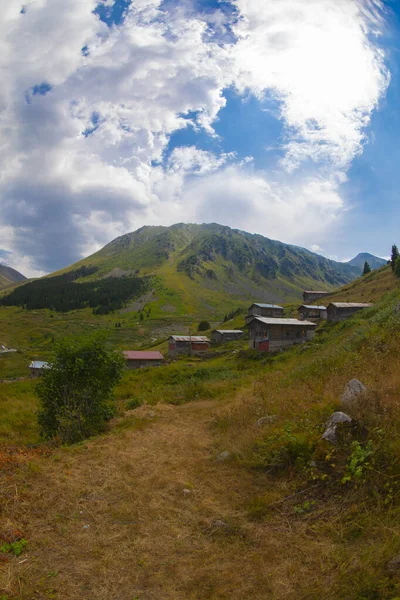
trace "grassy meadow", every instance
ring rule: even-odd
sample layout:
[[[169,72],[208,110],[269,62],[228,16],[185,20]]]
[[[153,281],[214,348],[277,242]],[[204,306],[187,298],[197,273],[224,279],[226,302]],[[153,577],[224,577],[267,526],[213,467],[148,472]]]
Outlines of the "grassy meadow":
[[[206,359],[179,359],[161,367],[127,372],[115,391],[119,414],[105,434],[70,447],[51,447],[41,444],[35,420],[34,382],[28,379],[0,384],[0,535],[3,540],[27,540],[21,556],[0,552],[0,600],[62,599],[175,600],[395,600],[400,597],[400,571],[389,562],[400,554],[400,283],[386,267],[342,289],[334,297],[340,300],[374,301],[376,305],[339,324],[322,323],[314,341],[270,357],[245,350],[245,342],[233,343]],[[115,331],[116,316],[29,314],[7,309],[8,319],[3,335],[13,335],[25,353],[35,349],[51,357],[51,340],[44,335],[84,334],[96,322],[109,331],[115,348],[135,342],[136,328]],[[320,439],[330,413],[341,409],[340,396],[348,380],[359,378],[369,389],[362,402],[347,411],[353,419],[353,426],[341,429],[336,447]],[[0,359],[4,374],[19,376],[28,355],[23,352]],[[238,316],[228,327],[239,327],[244,317]],[[142,328],[154,326],[153,313]]]

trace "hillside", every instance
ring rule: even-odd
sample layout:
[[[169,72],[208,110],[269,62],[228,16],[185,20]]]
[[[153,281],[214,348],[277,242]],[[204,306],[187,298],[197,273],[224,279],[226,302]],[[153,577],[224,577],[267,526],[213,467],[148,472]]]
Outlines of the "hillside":
[[[0,595],[9,600],[28,600],[32,598],[120,600],[226,600],[250,598],[256,600],[393,600],[400,597],[399,543],[400,535],[400,387],[399,366],[400,344],[399,281],[386,266],[336,292],[337,298],[361,296],[374,301],[375,306],[342,323],[322,325],[314,342],[271,357],[230,348],[226,354],[205,360],[189,358],[158,368],[126,373],[115,393],[120,412],[107,433],[71,447],[41,445],[35,418],[36,400],[30,380],[0,384],[0,534],[4,540],[26,540],[21,557],[5,551],[0,562]],[[356,376],[369,390],[360,403],[346,409],[353,420],[351,428],[343,428],[335,447],[320,440],[331,412],[343,409],[340,398],[346,383]],[[60,327],[61,315],[49,320],[49,336]]]
[[[132,233],[121,236],[96,253],[62,271],[17,289],[9,300],[3,298],[2,303],[33,308],[54,308],[58,310],[71,310],[88,306],[102,313],[131,307],[129,300],[134,300],[147,293],[152,314],[183,316],[192,315],[221,319],[225,314],[252,301],[280,303],[300,300],[303,289],[315,287],[330,290],[352,280],[360,274],[359,268],[332,261],[304,249],[215,224],[192,225],[179,224],[169,227],[144,227]],[[124,288],[116,301],[111,299],[117,287]],[[97,289],[102,286],[102,293]]]
[[[0,264],[0,289],[4,288],[23,281],[27,278],[14,269],[10,267]]]
[[[387,260],[383,259],[384,258],[377,257],[369,253],[359,253],[358,255],[346,263],[361,270],[362,272],[365,262],[367,262],[372,270],[377,269],[387,264]]]

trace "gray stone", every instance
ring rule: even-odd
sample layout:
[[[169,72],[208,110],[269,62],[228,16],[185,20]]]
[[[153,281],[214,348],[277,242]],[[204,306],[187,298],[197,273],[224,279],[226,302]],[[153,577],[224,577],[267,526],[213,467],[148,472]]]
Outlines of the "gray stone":
[[[387,572],[391,575],[393,575],[397,573],[400,569],[400,554],[398,554],[392,559],[387,563],[386,568]]]
[[[367,392],[367,388],[357,379],[353,379],[348,382],[343,393],[341,398],[341,402],[342,406],[348,409],[352,409],[359,399]]]
[[[216,520],[213,522],[213,526],[215,529],[219,529],[228,528],[228,524],[225,521],[221,520]]]
[[[333,413],[327,422],[325,428],[325,430],[322,436],[322,439],[334,444],[337,442],[337,427],[339,423],[351,423],[352,421],[351,417],[343,412],[339,411]]]
[[[156,412],[150,411],[147,413],[147,417],[153,419],[151,418],[155,418],[156,414],[154,413]]]
[[[278,419],[277,415],[271,415],[269,416],[265,416],[261,418],[256,421],[256,426],[258,427],[262,427],[265,425],[272,423]]]
[[[190,495],[191,494],[191,490],[190,490],[186,488],[182,490],[183,495],[186,497]]]
[[[224,451],[218,455],[217,460],[220,461],[225,461],[229,460],[232,456],[232,453],[228,451]]]

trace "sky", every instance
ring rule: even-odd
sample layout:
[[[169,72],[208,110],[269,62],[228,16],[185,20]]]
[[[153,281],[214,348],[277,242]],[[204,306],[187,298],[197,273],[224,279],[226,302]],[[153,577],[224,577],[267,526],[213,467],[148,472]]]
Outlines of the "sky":
[[[177,222],[215,222],[301,246],[337,260],[348,260],[361,251],[387,257],[393,243],[399,243],[400,135],[400,0],[105,0],[0,0],[0,261],[32,277],[57,270],[91,254],[116,237],[145,225],[170,225]]]

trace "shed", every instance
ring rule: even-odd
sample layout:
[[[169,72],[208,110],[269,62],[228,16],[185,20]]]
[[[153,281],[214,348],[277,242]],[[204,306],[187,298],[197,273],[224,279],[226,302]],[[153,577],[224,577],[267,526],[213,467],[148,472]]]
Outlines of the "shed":
[[[212,341],[220,344],[239,339],[243,336],[243,331],[239,330],[212,330]]]
[[[126,363],[128,369],[135,369],[142,368],[150,366],[158,366],[162,364],[164,360],[163,355],[158,351],[125,351],[123,353]]]
[[[308,290],[303,292],[303,300],[304,304],[310,303],[320,299],[330,294],[326,291],[318,291]]]
[[[280,319],[260,317],[254,317],[249,324],[249,348],[265,352],[278,350],[289,347],[295,344],[302,343],[311,340],[315,334],[316,323],[304,320],[290,319],[280,318]]]
[[[31,377],[35,378],[41,375],[45,369],[50,369],[51,365],[47,362],[41,361],[32,361],[29,366]]]
[[[248,313],[246,317],[246,326],[254,316],[259,316],[272,318],[276,318],[283,317],[284,308],[281,306],[273,304],[254,303],[248,308]]]
[[[341,302],[333,302],[328,305],[327,310],[327,317],[328,321],[340,321],[348,318],[360,310],[374,306],[370,303]]]
[[[304,305],[304,304],[298,307],[298,316],[299,320],[327,320],[327,310],[326,306]]]
[[[168,340],[168,352],[169,356],[174,357],[181,355],[197,355],[206,352],[210,349],[210,340],[205,336],[186,336],[172,335]]]

